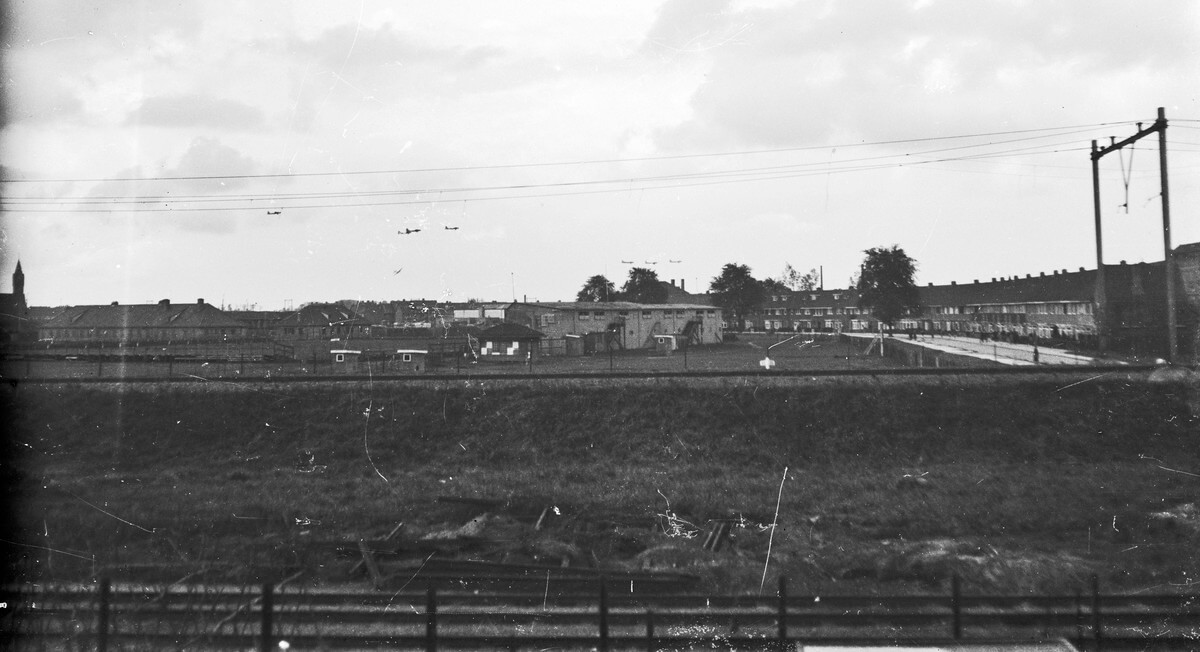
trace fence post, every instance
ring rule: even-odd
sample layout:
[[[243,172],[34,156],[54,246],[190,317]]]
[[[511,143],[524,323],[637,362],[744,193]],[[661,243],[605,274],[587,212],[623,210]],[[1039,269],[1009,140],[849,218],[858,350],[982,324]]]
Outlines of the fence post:
[[[106,652],[108,639],[111,592],[111,583],[109,578],[102,578],[99,589],[99,618],[97,634],[97,652]]]
[[[1076,612],[1075,616],[1076,642],[1081,646],[1084,638],[1083,623],[1082,600],[1080,591],[1078,587],[1076,587],[1075,594],[1075,602]]]
[[[786,577],[781,575],[778,580],[779,584],[778,591],[778,636],[780,643],[780,649],[785,649],[787,640],[787,624],[786,620],[787,612],[787,594]]]
[[[605,578],[601,576],[600,581],[599,612],[599,648],[600,652],[607,652],[608,648],[608,609],[607,598],[608,600]]]
[[[270,652],[275,646],[272,631],[273,591],[273,585],[269,582],[265,582],[262,587],[261,613],[262,625],[261,648],[262,652]]]
[[[653,612],[647,608],[646,615],[646,630],[647,646],[646,648],[648,652],[655,652],[656,648],[655,643],[655,637],[653,617]]]
[[[427,599],[426,614],[427,618],[426,627],[426,648],[427,652],[436,652],[437,646],[437,615],[436,592],[435,587],[431,586],[427,589]]]
[[[952,589],[951,601],[952,615],[952,635],[955,640],[962,639],[961,626],[961,583],[959,575],[956,572],[952,577],[951,587]]]
[[[1093,628],[1093,634],[1095,642],[1095,650],[1098,652],[1103,648],[1102,639],[1101,612],[1098,576],[1094,573],[1091,578],[1092,582],[1092,606]]]

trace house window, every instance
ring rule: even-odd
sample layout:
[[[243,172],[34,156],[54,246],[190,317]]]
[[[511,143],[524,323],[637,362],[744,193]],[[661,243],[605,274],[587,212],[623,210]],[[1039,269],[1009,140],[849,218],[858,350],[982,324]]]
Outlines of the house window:
[[[336,362],[340,363],[345,362],[345,355],[340,353],[336,354],[335,355],[335,362]]]
[[[595,317],[601,317],[605,316],[605,312],[603,311],[594,311],[594,313],[593,313]]]
[[[642,311],[642,318],[648,319],[652,317],[652,311],[647,310],[643,310],[645,311]]]
[[[402,362],[409,363],[407,362],[412,362],[413,357],[411,353],[406,353],[402,354]]]
[[[680,317],[684,316],[685,312],[684,310],[677,310],[675,315]]]
[[[579,320],[590,320],[591,318],[590,314],[587,312],[581,312],[578,316]]]

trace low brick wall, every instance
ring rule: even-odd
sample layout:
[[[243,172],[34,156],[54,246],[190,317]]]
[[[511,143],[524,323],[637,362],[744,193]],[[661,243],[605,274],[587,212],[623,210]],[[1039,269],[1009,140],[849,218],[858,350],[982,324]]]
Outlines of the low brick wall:
[[[906,340],[901,336],[884,338],[884,356],[910,367],[919,368],[972,368],[1005,367],[1009,366],[990,359],[942,351],[922,346],[919,342]],[[856,342],[861,342],[865,348],[869,341],[865,338],[852,338],[841,336],[845,339],[852,339]],[[878,356],[877,346],[871,352]]]

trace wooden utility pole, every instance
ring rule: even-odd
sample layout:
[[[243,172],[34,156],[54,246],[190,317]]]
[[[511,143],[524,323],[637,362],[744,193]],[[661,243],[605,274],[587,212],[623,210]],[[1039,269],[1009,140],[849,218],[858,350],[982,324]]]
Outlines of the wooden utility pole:
[[[1092,140],[1092,169],[1097,257],[1096,318],[1101,350],[1106,349],[1108,332],[1107,313],[1107,304],[1104,267],[1102,252],[1101,218],[1098,163],[1100,158],[1107,154],[1120,149],[1156,132],[1159,136],[1159,155],[1164,247],[1164,272],[1166,289],[1168,344],[1167,361],[1174,364],[1177,360],[1177,339],[1174,258],[1171,244],[1166,143],[1167,122],[1164,108],[1159,106],[1156,120],[1151,126],[1143,129],[1138,122],[1139,131],[1132,136],[1103,148],[1098,148],[1096,142]]]

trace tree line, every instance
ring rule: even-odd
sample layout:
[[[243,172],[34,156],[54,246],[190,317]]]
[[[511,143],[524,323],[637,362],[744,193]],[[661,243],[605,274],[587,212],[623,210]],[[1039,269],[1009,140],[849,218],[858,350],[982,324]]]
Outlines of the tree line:
[[[890,329],[898,319],[921,312],[915,277],[917,263],[898,246],[865,249],[859,274],[850,279],[849,287],[857,291],[858,305]],[[714,304],[728,314],[739,330],[744,329],[746,319],[770,294],[821,289],[821,278],[816,269],[801,273],[788,262],[780,275],[759,280],[754,277],[750,266],[728,262],[710,282],[708,290]],[[604,302],[623,301],[648,304],[665,303],[668,297],[667,285],[658,278],[657,272],[649,268],[633,267],[620,290],[604,274],[590,276],[577,294],[576,300],[580,302]]]

